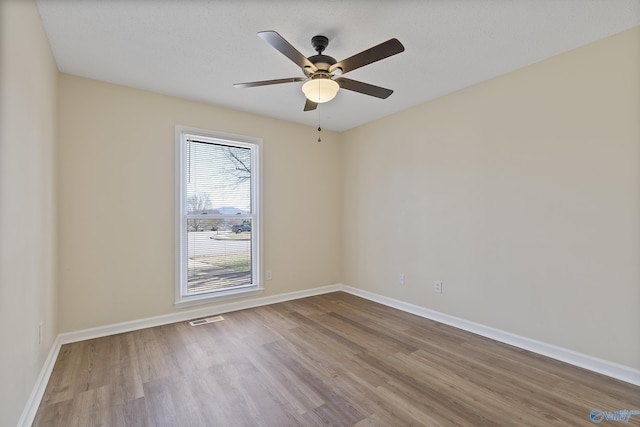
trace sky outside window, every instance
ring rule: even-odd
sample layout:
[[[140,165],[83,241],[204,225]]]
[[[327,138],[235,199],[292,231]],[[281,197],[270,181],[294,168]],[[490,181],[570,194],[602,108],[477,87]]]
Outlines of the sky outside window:
[[[226,207],[233,207],[246,212],[251,211],[250,182],[251,160],[250,149],[246,148],[234,147],[214,143],[190,141],[187,145],[187,197],[196,197],[201,198],[201,205],[205,209],[211,210]]]

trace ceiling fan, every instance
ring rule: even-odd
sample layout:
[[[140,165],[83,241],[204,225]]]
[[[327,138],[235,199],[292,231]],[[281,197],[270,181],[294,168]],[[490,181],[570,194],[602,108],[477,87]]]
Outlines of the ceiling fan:
[[[275,31],[261,31],[257,35],[299,66],[306,77],[298,77],[233,84],[241,88],[306,81],[302,86],[306,99],[304,111],[315,110],[319,103],[327,102],[334,98],[340,88],[384,99],[390,96],[393,92],[392,90],[350,79],[343,77],[338,77],[356,69],[405,51],[401,42],[394,38],[338,62],[332,57],[322,54],[329,42],[328,38],[319,34],[312,38],[311,42],[317,54],[307,58]]]

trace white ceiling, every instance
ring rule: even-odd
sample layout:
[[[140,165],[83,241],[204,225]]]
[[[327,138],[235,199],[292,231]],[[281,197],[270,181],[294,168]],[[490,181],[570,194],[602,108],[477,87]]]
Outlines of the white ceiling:
[[[304,96],[300,89],[302,82],[243,89],[233,88],[233,83],[303,76],[294,63],[256,36],[257,31],[275,30],[306,56],[315,54],[309,41],[313,35],[320,34],[331,39],[325,54],[340,60],[394,37],[405,45],[405,52],[353,71],[347,77],[395,90],[385,101],[342,89],[333,101],[319,108],[323,128],[343,131],[619,32],[640,25],[640,0],[323,0],[218,0],[36,0],[58,67],[62,72],[310,125],[318,126],[318,111],[303,112]]]

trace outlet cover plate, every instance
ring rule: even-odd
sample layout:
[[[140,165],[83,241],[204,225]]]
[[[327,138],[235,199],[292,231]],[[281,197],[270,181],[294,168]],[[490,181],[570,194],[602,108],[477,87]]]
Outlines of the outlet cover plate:
[[[434,292],[438,293],[442,293],[442,281],[438,280],[437,280],[435,281],[434,282]]]

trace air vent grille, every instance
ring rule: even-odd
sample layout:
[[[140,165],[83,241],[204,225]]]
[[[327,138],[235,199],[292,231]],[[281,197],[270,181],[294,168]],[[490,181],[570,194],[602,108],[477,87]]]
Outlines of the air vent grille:
[[[194,320],[189,322],[191,326],[198,326],[211,323],[223,321],[225,319],[221,316],[217,316],[213,317]]]

